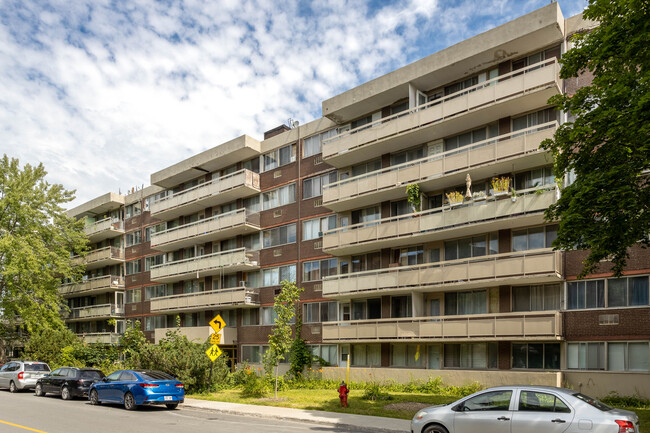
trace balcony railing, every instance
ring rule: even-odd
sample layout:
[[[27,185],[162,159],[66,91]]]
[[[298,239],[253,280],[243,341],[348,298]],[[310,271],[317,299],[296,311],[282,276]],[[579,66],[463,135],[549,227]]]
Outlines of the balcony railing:
[[[120,338],[121,334],[116,333],[112,332],[100,332],[96,333],[78,333],[77,336],[83,339],[85,343],[94,344],[115,344],[119,343]]]
[[[417,183],[426,188],[427,182],[438,182],[441,177],[464,170],[500,162],[508,163],[511,158],[540,152],[539,146],[543,140],[552,137],[557,128],[557,122],[553,121],[548,123],[497,136],[459,148],[358,176],[335,182],[323,186],[323,204],[337,211],[344,210],[338,203],[350,200],[356,207],[360,207],[359,198],[391,190],[397,191],[402,196],[406,184]],[[380,200],[397,198],[399,196],[395,195],[391,197],[384,197]]]
[[[174,312],[181,311],[202,310],[219,307],[238,306],[259,306],[259,290],[255,289],[249,289],[245,287],[232,288],[208,291],[152,298],[150,304],[150,308],[151,312]]]
[[[95,269],[110,265],[122,263],[124,262],[124,250],[118,247],[109,246],[91,251],[84,257],[77,256],[74,259],[75,264],[85,264],[86,269]]]
[[[323,159],[328,162],[338,157],[343,157],[348,152],[355,151],[380,141],[410,133],[429,127],[453,117],[487,107],[523,95],[548,88],[552,88],[554,93],[560,93],[561,83],[559,76],[559,65],[555,58],[483,82],[450,95],[364,125],[344,132],[323,141]],[[544,104],[549,95],[543,95]]]
[[[559,340],[563,338],[561,315],[559,311],[542,311],[538,312],[519,312],[509,313],[427,317],[327,322],[322,323],[322,342],[361,341],[365,342],[388,341],[408,341],[463,340],[486,341],[498,339],[521,340]]]
[[[190,278],[199,278],[210,275],[227,274],[240,271],[246,271],[259,269],[259,251],[250,251],[244,248],[225,251],[167,263],[151,267],[150,277],[152,281],[169,282],[179,281]]]
[[[124,234],[124,228],[123,221],[115,221],[111,218],[106,218],[88,225],[84,229],[85,234],[87,235],[91,242],[98,242],[102,240]]]
[[[108,304],[100,304],[102,305],[97,305],[74,308],[70,309],[69,320],[82,319],[91,319],[103,317],[124,317],[124,305]]]
[[[163,251],[169,251],[186,247],[192,245],[229,238],[242,234],[260,230],[260,217],[259,213],[250,213],[244,208],[221,214],[192,223],[169,229],[160,232],[152,233],[151,240],[151,247]]]
[[[84,280],[78,283],[71,283],[60,286],[59,290],[62,296],[74,296],[82,294],[99,293],[120,289],[124,289],[124,278],[120,276],[105,275]]]
[[[155,343],[157,344],[160,340],[166,337],[167,332],[172,332],[179,329],[181,335],[186,336],[191,341],[202,343],[206,341],[213,332],[212,328],[209,326],[201,326],[197,327],[165,328],[159,328],[155,329],[154,334]],[[227,327],[221,330],[222,336],[220,345],[231,345],[237,343],[237,328],[232,324],[227,324]]]
[[[384,294],[391,291],[422,291],[461,285],[465,288],[490,284],[502,284],[519,282],[525,284],[559,281],[563,278],[563,269],[562,252],[550,249],[541,249],[521,252],[505,253],[466,259],[423,264],[352,273],[323,278],[322,292],[324,297],[348,297],[355,295]]]
[[[150,208],[151,214],[157,218],[168,219],[181,215],[196,212],[208,207],[229,202],[247,196],[260,193],[260,187],[259,174],[246,169],[233,173],[176,193],[170,193],[166,196],[152,202]]]
[[[523,190],[514,197],[491,196],[481,200],[470,200],[458,205],[447,205],[440,208],[371,221],[329,230],[323,235],[323,250],[339,255],[351,254],[378,247],[384,248],[403,245],[405,237],[411,243],[436,241],[451,236],[452,230],[464,234],[469,226],[483,224],[491,225],[484,230],[493,230],[504,228],[522,227],[543,222],[543,211],[556,201],[556,192],[553,186],[547,185],[542,187]]]

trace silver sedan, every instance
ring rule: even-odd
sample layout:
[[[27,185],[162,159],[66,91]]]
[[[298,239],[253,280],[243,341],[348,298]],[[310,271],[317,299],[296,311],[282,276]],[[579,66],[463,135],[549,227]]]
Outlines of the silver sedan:
[[[449,404],[425,408],[416,414],[411,423],[411,433],[553,433],[574,432],[597,433],[639,433],[639,420],[634,412],[612,408],[598,401],[575,391],[563,388],[534,386],[504,386],[487,389],[471,395]]]

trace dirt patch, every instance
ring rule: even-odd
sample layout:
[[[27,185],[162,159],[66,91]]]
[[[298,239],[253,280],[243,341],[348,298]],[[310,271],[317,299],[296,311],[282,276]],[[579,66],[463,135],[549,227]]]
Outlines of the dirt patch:
[[[389,410],[406,411],[411,411],[416,412],[426,407],[430,407],[430,404],[415,402],[400,402],[396,403],[386,404],[383,409]]]

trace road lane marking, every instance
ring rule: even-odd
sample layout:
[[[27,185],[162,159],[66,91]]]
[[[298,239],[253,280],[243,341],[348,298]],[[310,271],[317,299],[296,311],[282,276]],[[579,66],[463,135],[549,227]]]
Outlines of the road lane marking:
[[[41,430],[39,430],[27,427],[12,423],[0,420],[0,424],[1,423],[16,427],[31,431],[39,433],[48,433]]]

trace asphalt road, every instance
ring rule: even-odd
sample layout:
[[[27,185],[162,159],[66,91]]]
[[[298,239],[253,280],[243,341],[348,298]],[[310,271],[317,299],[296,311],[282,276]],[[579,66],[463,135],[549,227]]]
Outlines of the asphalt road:
[[[180,404],[179,409],[171,411],[163,407],[141,407],[131,412],[127,411],[121,406],[103,404],[99,406],[92,406],[85,400],[79,399],[64,401],[58,396],[37,397],[30,391],[12,394],[5,390],[0,390],[0,433],[25,433],[29,432],[62,433],[131,433],[157,433],[171,431],[182,433],[200,433],[225,432],[246,433],[250,432],[261,433],[341,432],[354,432],[321,425],[230,415],[187,408]]]

